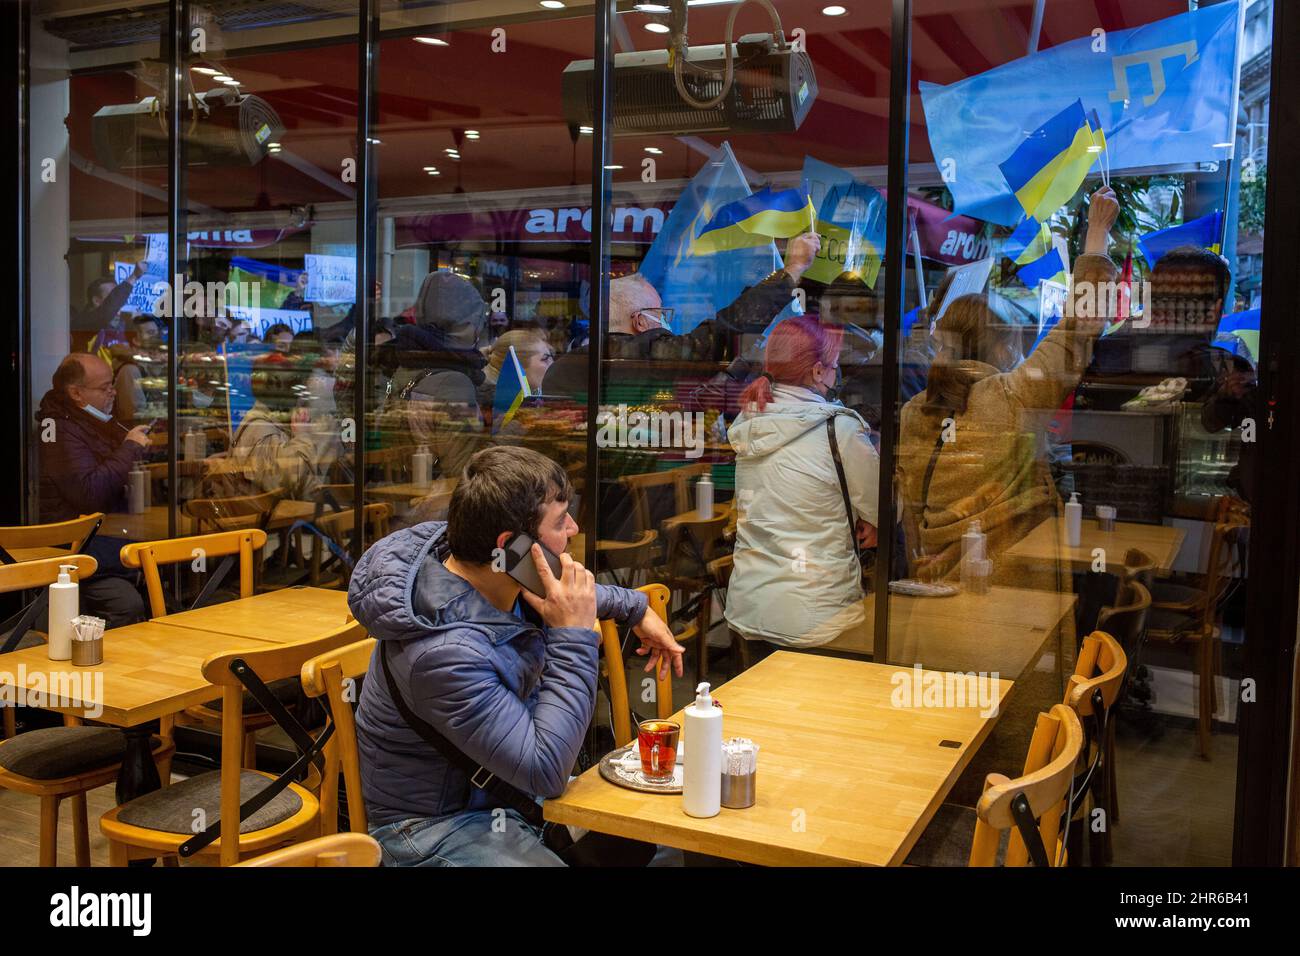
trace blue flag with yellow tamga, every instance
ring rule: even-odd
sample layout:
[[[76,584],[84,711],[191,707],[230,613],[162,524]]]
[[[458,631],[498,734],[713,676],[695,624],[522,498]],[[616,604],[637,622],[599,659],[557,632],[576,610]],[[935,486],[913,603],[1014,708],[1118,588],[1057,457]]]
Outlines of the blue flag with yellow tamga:
[[[1027,215],[1044,222],[1074,196],[1100,151],[1081,101],[1077,100],[1031,133],[999,167],[1007,183]]]
[[[1085,112],[1095,110],[1104,128],[1109,171],[1166,166],[1185,170],[1202,161],[1222,161],[1231,156],[1239,6],[1233,0],[1125,30],[1081,36],[943,87],[926,81],[919,84],[933,158],[952,195],[956,212],[1008,226],[1017,224],[1025,212],[998,168],[1007,158],[1008,148],[1058,114],[1067,99],[1081,99]]]
[[[658,290],[664,306],[675,309],[673,333],[686,334],[736,300],[747,287],[757,284],[783,264],[772,238],[755,239],[762,244],[698,256],[692,248],[697,233],[727,204],[751,195],[747,181],[727,142],[722,144],[681,192],[663,226],[637,271]]]
[[[758,192],[723,206],[701,229],[691,247],[693,254],[706,254],[763,245],[772,238],[787,238],[812,230],[816,219],[809,197],[800,189],[774,191],[768,186]]]
[[[1145,235],[1139,238],[1138,245],[1149,266],[1153,268],[1164,254],[1177,247],[1190,245],[1220,253],[1223,225],[1223,212],[1217,211],[1179,225]]]
[[[508,354],[502,364],[494,395],[492,432],[496,432],[510,421],[518,410],[525,398],[531,396],[527,379],[517,358],[514,347],[510,345]]]

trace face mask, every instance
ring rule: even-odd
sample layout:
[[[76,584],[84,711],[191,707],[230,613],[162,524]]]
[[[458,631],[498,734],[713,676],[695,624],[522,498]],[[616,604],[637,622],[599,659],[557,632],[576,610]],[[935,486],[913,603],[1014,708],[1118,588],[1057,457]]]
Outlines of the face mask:
[[[110,412],[106,412],[90,404],[84,404],[81,409],[102,422],[107,423],[112,421],[112,417]]]
[[[214,397],[196,389],[192,393],[192,399],[194,406],[201,409],[210,407],[214,401]]]

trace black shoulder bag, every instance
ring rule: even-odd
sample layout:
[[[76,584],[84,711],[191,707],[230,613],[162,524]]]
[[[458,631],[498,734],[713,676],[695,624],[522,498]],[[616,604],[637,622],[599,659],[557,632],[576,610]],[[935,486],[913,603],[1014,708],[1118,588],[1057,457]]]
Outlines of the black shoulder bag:
[[[837,475],[847,519],[851,547],[865,573],[865,569],[870,566],[872,558],[865,549],[859,549],[857,543],[856,520],[847,485],[845,472],[835,430],[835,415],[830,415],[825,422],[828,440]],[[858,581],[861,587],[861,574]]]

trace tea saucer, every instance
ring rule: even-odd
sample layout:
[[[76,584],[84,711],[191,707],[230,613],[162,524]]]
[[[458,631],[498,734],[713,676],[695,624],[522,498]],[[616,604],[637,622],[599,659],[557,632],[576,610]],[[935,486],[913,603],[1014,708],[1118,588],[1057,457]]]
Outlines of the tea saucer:
[[[634,743],[611,752],[603,757],[599,764],[599,771],[602,777],[617,785],[641,792],[673,794],[682,792],[683,782],[683,748],[679,746],[672,778],[663,780],[651,780],[642,773],[638,744]]]

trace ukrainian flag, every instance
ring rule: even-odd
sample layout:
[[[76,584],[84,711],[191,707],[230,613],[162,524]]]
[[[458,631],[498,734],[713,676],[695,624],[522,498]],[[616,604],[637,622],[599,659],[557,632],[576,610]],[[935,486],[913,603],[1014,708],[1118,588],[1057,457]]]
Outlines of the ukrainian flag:
[[[527,379],[517,358],[514,347],[510,345],[508,355],[502,365],[496,386],[494,398],[492,431],[495,433],[512,419],[525,399],[531,396]]]
[[[1215,253],[1220,253],[1223,228],[1223,212],[1217,210],[1207,215],[1163,230],[1147,234],[1139,238],[1138,245],[1149,266],[1153,269],[1163,255],[1180,246],[1190,245],[1207,249]]]
[[[1052,248],[1044,255],[1018,269],[1016,274],[1029,289],[1036,289],[1039,281],[1049,281],[1067,285],[1065,265],[1058,250]]]
[[[792,237],[815,228],[816,214],[810,197],[798,188],[775,192],[767,186],[759,192],[722,206],[691,243],[691,254],[704,254],[745,248],[767,244],[771,239]]]
[[[1023,266],[1044,256],[1052,247],[1052,237],[1048,226],[1032,218],[1026,217],[1003,245],[1002,255],[1013,260],[1016,267]]]
[[[1097,158],[1097,142],[1080,99],[1075,102],[1034,131],[999,168],[1026,215],[1044,222],[1073,197]]]

